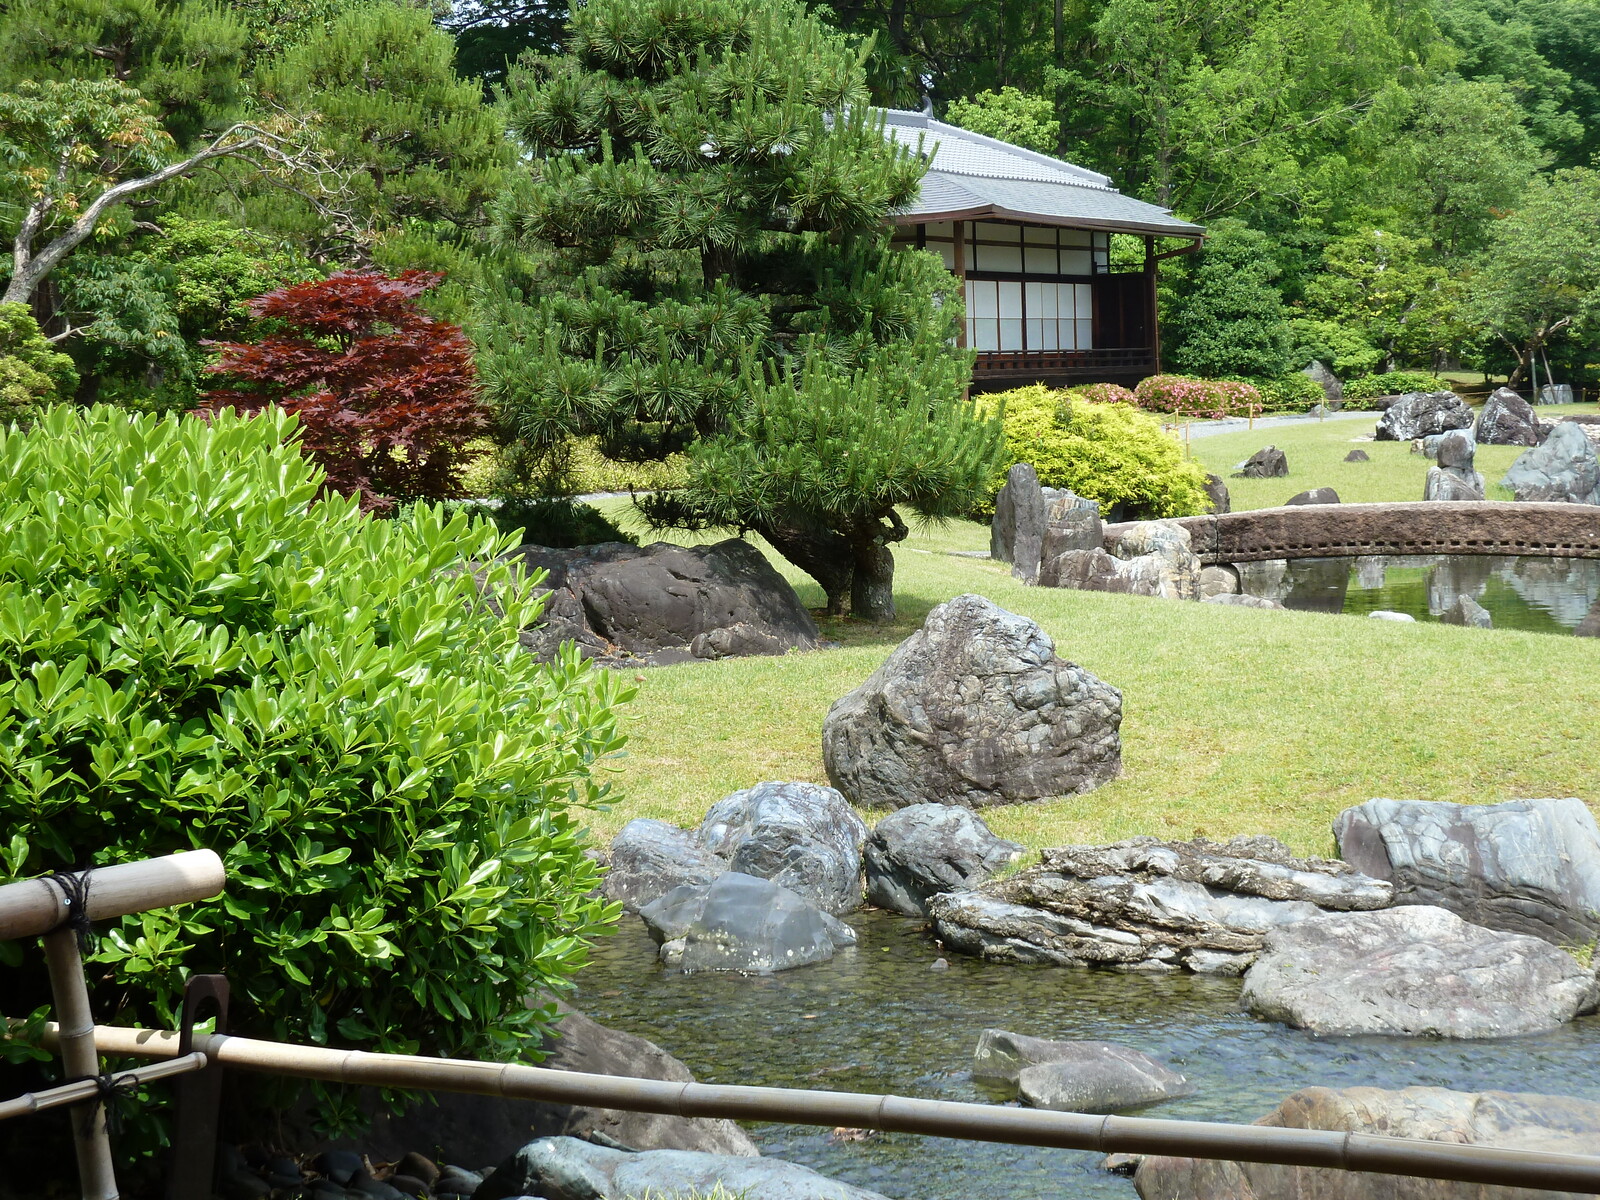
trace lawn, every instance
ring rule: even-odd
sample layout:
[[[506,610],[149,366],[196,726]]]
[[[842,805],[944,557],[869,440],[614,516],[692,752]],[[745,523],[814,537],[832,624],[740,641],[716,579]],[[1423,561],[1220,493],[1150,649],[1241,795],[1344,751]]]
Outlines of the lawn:
[[[843,645],[825,652],[686,665],[640,672],[638,698],[623,713],[632,744],[615,769],[624,800],[594,821],[607,838],[633,817],[656,817],[691,826],[726,793],[768,779],[826,780],[820,754],[820,726],[831,702],[863,681],[936,603],[963,592],[977,592],[1038,621],[1054,638],[1059,652],[1124,690],[1124,776],[1087,796],[992,810],[984,815],[996,831],[1035,847],[1149,834],[1168,837],[1271,833],[1303,852],[1332,852],[1329,821],[1341,809],[1375,796],[1489,802],[1515,797],[1569,795],[1600,800],[1600,762],[1589,736],[1600,701],[1600,642],[1552,635],[1372,621],[1348,616],[1244,609],[1020,586],[1000,565],[948,553],[987,548],[987,527],[964,523],[918,531],[896,550],[899,621],[888,629],[830,621],[823,633]],[[1295,446],[1316,447],[1317,431],[1273,431],[1295,470]],[[821,591],[763,546],[815,610]],[[1295,472],[1291,490],[1344,480]],[[628,519],[628,505],[612,501],[612,515]]]

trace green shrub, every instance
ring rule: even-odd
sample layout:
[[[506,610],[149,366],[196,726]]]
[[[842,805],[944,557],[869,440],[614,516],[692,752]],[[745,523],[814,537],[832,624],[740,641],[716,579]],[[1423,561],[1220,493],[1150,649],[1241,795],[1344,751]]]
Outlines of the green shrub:
[[[1294,372],[1282,376],[1267,380],[1259,379],[1250,381],[1260,394],[1263,410],[1267,412],[1306,412],[1327,399],[1321,386],[1304,373]]]
[[[1030,462],[1044,485],[1065,488],[1098,502],[1104,515],[1120,503],[1129,519],[1185,516],[1205,512],[1208,502],[1203,489],[1205,471],[1184,457],[1178,441],[1163,431],[1156,419],[1124,403],[1093,403],[1039,384],[1007,392],[977,397],[980,407],[993,412],[1003,404],[1003,427],[1008,455],[991,491],[991,498],[1004,481],[1004,473],[1014,462]]]
[[[1289,320],[1291,340],[1291,361],[1306,366],[1314,360],[1320,361],[1342,379],[1371,373],[1386,358],[1383,352],[1372,346],[1362,331],[1335,321],[1300,316]]]
[[[598,438],[574,438],[570,447],[567,484],[576,495],[609,492],[655,491],[682,487],[688,482],[688,457],[679,452],[659,461],[630,462],[607,457],[598,447]]]
[[[30,432],[0,431],[0,822],[3,876],[34,876],[78,862],[115,863],[199,847],[217,851],[229,872],[224,898],[114,922],[91,960],[96,1013],[125,1024],[171,1025],[183,978],[191,971],[225,971],[233,985],[233,1028],[244,1034],[382,1050],[502,1057],[532,1047],[545,1014],[524,1009],[523,996],[571,976],[614,913],[596,899],[581,813],[607,799],[595,763],[621,746],[611,705],[627,697],[609,676],[590,676],[574,654],[543,667],[518,647],[517,631],[536,616],[539,603],[495,556],[509,544],[488,522],[423,504],[405,521],[372,521],[349,499],[316,500],[322,475],[286,441],[295,425],[281,410],[203,420],[56,406]],[[36,955],[0,976],[0,1011],[29,991]]]
[[[1354,380],[1345,385],[1343,394],[1346,402],[1414,392],[1430,392],[1451,391],[1450,381],[1427,372],[1407,371],[1396,371],[1366,376]]]
[[[1199,418],[1217,418],[1233,415],[1242,415],[1260,407],[1261,397],[1254,385],[1238,380],[1209,380],[1183,375],[1165,374],[1148,377],[1138,383],[1135,393],[1138,405],[1148,411]]]
[[[54,350],[42,334],[27,305],[19,303],[2,303],[0,307],[0,422],[29,418],[37,410],[48,404],[71,399],[78,384],[78,376],[71,358]]]
[[[593,506],[566,497],[548,498],[506,497],[493,513],[493,520],[503,534],[516,535],[517,542],[562,548],[608,542],[636,543],[636,537],[625,532]]]

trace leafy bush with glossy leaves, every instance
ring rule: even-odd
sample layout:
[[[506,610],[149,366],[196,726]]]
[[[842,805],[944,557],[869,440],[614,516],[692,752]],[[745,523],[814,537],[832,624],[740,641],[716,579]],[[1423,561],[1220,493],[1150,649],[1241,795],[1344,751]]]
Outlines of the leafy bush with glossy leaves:
[[[1395,371],[1362,377],[1346,383],[1343,394],[1346,402],[1414,392],[1436,392],[1453,390],[1449,381],[1430,372],[1408,371]]]
[[[1128,518],[1148,519],[1193,515],[1206,510],[1205,473],[1185,457],[1178,441],[1162,430],[1156,419],[1124,403],[1096,403],[1037,384],[1029,387],[976,397],[980,406],[992,412],[1003,406],[1003,429],[1008,454],[1003,469],[993,480],[988,508],[978,516],[993,515],[993,498],[1013,462],[1030,462],[1044,486],[1065,488],[1098,502],[1105,516],[1120,504]]]
[[[1258,412],[1261,404],[1260,392],[1252,385],[1238,380],[1211,380],[1182,375],[1166,374],[1146,378],[1137,385],[1135,392],[1139,406],[1149,411],[1205,419],[1247,414],[1254,407]]]
[[[517,631],[537,616],[540,600],[497,557],[509,544],[488,522],[421,505],[408,521],[374,521],[349,497],[320,498],[322,474],[295,449],[292,418],[274,407],[251,419],[225,412],[208,421],[57,406],[30,431],[0,430],[0,830],[0,866],[6,879],[209,847],[223,857],[229,878],[223,898],[111,923],[89,965],[97,1017],[170,1027],[185,974],[224,971],[234,988],[233,1027],[243,1034],[381,1050],[497,1057],[535,1049],[543,1014],[523,1007],[528,992],[559,985],[584,962],[587,944],[615,915],[591,895],[598,873],[585,854],[584,811],[607,800],[596,767],[621,744],[611,706],[626,696],[609,676],[591,676],[573,653],[546,667],[518,647]],[[17,959],[0,977],[0,1012],[25,1013],[43,992],[37,955]]]

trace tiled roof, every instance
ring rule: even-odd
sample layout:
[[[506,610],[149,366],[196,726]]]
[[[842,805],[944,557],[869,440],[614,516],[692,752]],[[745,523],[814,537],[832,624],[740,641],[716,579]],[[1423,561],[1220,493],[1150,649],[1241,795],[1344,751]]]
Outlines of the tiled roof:
[[[1106,176],[1051,157],[940,122],[922,113],[886,109],[885,135],[914,149],[920,144],[930,163],[918,200],[896,216],[901,224],[943,219],[998,218],[1072,227],[1193,237],[1203,234],[1203,228],[1172,216],[1169,210],[1118,193]]]

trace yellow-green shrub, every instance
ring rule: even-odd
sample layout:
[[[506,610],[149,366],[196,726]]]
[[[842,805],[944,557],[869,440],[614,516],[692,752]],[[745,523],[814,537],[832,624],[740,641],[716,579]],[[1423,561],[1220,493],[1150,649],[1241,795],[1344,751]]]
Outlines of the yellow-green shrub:
[[[1119,504],[1128,518],[1178,517],[1204,512],[1208,504],[1203,488],[1205,474],[1196,463],[1186,460],[1178,441],[1164,432],[1155,418],[1124,403],[1097,403],[1040,385],[978,397],[980,406],[989,411],[1001,410],[1008,455],[993,488],[997,492],[1011,464],[1030,462],[1045,486],[1065,488],[1097,502],[1106,516]]]

